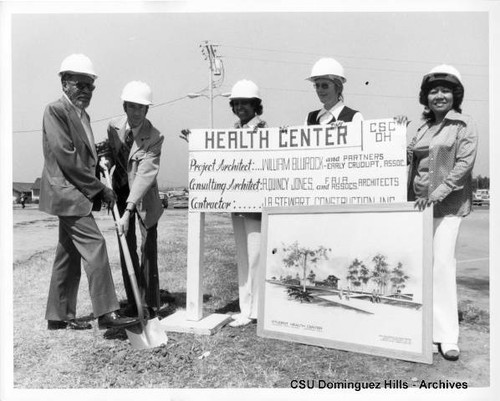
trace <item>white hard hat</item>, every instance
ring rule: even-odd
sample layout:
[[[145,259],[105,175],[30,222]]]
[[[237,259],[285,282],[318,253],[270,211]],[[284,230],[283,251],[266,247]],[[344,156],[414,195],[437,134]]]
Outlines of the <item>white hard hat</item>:
[[[444,81],[448,81],[452,83],[459,84],[463,86],[462,82],[461,75],[457,69],[450,65],[443,64],[435,67],[430,70],[424,77],[422,82],[429,83],[440,80]]]
[[[82,54],[72,54],[64,59],[61,64],[59,72],[59,76],[62,76],[62,74],[67,72],[70,73],[81,74],[89,76],[93,79],[97,79],[97,75],[94,68],[93,64],[90,59],[86,56]]]
[[[422,80],[419,97],[419,102],[426,107],[428,104],[428,92],[434,87],[442,85],[451,86],[454,92],[454,105],[460,106],[464,93],[464,87],[461,80],[461,76],[457,69],[450,65],[443,64],[433,68],[426,74],[424,76]]]
[[[152,104],[152,91],[148,84],[140,81],[132,81],[127,83],[123,89],[121,97],[122,101],[125,101],[144,105],[148,105],[148,106]]]
[[[241,98],[252,98],[261,99],[258,86],[254,82],[244,79],[237,82],[232,88],[230,99]]]
[[[338,79],[343,83],[347,82],[346,81],[344,69],[342,65],[339,62],[332,58],[321,58],[314,64],[312,68],[310,77],[306,78],[308,80],[313,81],[318,78],[323,77],[329,78],[333,80]]]

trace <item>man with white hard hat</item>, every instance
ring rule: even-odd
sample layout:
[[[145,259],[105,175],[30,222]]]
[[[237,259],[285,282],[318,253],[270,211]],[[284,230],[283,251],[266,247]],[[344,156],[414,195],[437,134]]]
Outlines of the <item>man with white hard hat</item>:
[[[117,196],[99,180],[97,168],[98,162],[94,140],[89,117],[85,110],[89,106],[97,76],[92,63],[89,58],[81,54],[73,54],[63,60],[59,73],[61,79],[63,94],[62,98],[48,105],[45,110],[43,118],[43,151],[45,160],[41,180],[41,186],[39,210],[59,217],[59,240],[54,261],[46,312],[49,330],[65,329],[82,330],[91,328],[90,323],[75,320],[77,296],[81,272],[81,260],[85,261],[84,266],[87,276],[94,317],[98,317],[98,324],[101,329],[129,326],[138,322],[134,319],[120,316],[117,312],[119,306],[111,273],[105,241],[92,215],[92,210],[100,210],[101,200],[112,204]]]
[[[146,83],[139,81],[130,81],[123,89],[121,98],[126,116],[112,120],[108,126],[108,138],[112,162],[116,166],[113,176],[113,188],[117,195],[117,205],[121,217],[118,223],[119,231],[125,232],[140,292],[145,301],[147,315],[154,317],[160,307],[160,295],[157,256],[157,224],[163,212],[163,207],[159,194],[157,180],[160,164],[161,150],[164,137],[151,123],[146,117],[149,107],[152,103],[152,90]],[[137,309],[122,250],[120,246],[121,265],[128,302],[125,315],[137,315]],[[141,259],[140,264],[137,252],[137,242],[135,228],[135,215],[138,219],[141,235]]]
[[[346,106],[343,102],[343,90],[346,79],[343,66],[336,60],[332,58],[321,58],[313,65],[311,73],[307,80],[313,82],[316,93],[323,106],[320,110],[316,110],[309,113],[306,121],[306,125],[329,124],[340,122],[358,122],[363,120],[361,113]]]

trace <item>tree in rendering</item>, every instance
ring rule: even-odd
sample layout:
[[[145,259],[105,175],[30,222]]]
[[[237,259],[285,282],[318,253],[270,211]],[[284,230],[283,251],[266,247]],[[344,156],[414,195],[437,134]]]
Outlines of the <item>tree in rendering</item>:
[[[378,254],[373,257],[372,262],[374,262],[374,267],[372,271],[372,280],[376,283],[381,294],[385,294],[387,285],[389,281],[390,277],[389,267],[385,256],[381,254]]]
[[[369,281],[371,276],[371,272],[370,271],[362,261],[359,268],[359,278],[364,288],[365,291],[366,289],[367,284]]]
[[[409,276],[404,272],[402,263],[398,262],[397,266],[391,271],[391,276],[390,281],[391,281],[396,293],[403,289],[406,285],[405,284],[409,278]]]
[[[359,287],[361,284],[361,266],[362,264],[356,257],[348,268],[348,273],[346,277],[346,278],[349,283],[355,287]]]
[[[314,283],[316,278],[316,275],[313,270],[311,270],[308,276],[307,275],[307,280],[308,278],[309,282]]]
[[[284,257],[283,261],[286,267],[293,268],[293,267],[298,268],[303,272],[303,292],[306,292],[306,280],[308,267],[314,267],[321,259],[328,259],[327,253],[331,251],[331,249],[321,246],[314,249],[299,246],[298,240],[288,246],[284,246],[283,251],[286,256]]]

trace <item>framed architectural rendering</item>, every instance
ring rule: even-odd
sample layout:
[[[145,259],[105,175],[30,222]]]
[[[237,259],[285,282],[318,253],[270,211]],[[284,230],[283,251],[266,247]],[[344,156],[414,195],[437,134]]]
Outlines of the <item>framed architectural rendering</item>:
[[[292,341],[424,363],[432,363],[432,207],[422,211],[415,210],[413,202],[412,203],[282,208],[267,208],[263,210],[258,328],[258,336]]]

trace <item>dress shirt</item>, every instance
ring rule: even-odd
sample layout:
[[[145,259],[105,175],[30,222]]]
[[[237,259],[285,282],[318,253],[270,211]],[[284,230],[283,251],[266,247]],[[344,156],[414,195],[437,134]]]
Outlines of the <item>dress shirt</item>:
[[[338,101],[333,107],[327,110],[323,107],[318,114],[318,119],[320,124],[326,124],[334,117],[336,122],[340,114],[345,105],[342,101]],[[363,117],[361,113],[357,111],[353,117],[352,122],[358,122],[363,121]]]
[[[434,217],[441,217],[449,215],[465,216],[470,213],[472,202],[472,171],[476,157],[478,137],[476,125],[470,116],[464,115],[453,110],[450,110],[430,138],[428,162],[428,196],[430,200],[438,202],[434,207]],[[412,138],[408,151],[410,168],[409,173],[409,187],[408,200],[415,200],[415,194],[413,186],[413,182],[418,169],[418,160],[414,152],[415,145],[431,127],[426,120],[414,134],[409,129],[409,138]]]
[[[130,126],[128,122],[126,124],[126,132],[132,129],[133,134],[134,138],[135,139],[140,131],[143,125],[143,123],[141,123],[138,127],[132,128]]]
[[[125,134],[119,154],[120,159],[122,163],[118,163],[115,172],[115,177],[116,187],[121,188],[128,187],[128,174],[127,169],[128,161],[130,153],[133,143],[129,147],[126,143],[126,139],[129,134],[129,131],[132,131],[133,138],[135,139],[140,131],[143,125],[142,124],[132,129],[127,121],[125,128]]]
[[[258,128],[263,128],[267,127],[267,125],[265,121],[261,120],[259,116],[257,115],[245,124],[243,125],[242,126],[240,121],[237,121],[234,125],[234,127],[239,129],[242,128],[248,128],[253,129],[257,127]]]
[[[415,176],[413,184],[413,189],[417,198],[420,197],[428,197],[429,181],[429,148],[432,137],[438,130],[440,126],[434,126],[430,129],[426,130],[422,130],[422,136],[419,137],[415,143],[413,149],[413,157],[415,157],[415,163],[416,167]]]
[[[88,115],[84,109],[81,109],[74,105],[65,93],[63,94],[74,108],[82,124],[86,134],[91,147],[92,153],[97,161],[97,153],[95,145],[95,142],[93,134],[90,123],[90,119]]]

